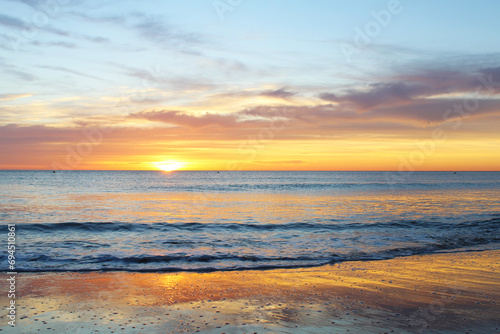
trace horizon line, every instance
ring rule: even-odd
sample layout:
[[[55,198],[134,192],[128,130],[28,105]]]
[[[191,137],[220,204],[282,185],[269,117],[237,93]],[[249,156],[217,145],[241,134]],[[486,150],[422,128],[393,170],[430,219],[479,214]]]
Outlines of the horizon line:
[[[53,172],[82,171],[107,171],[114,172],[118,171],[141,172],[161,172],[165,173],[182,172],[394,172],[403,173],[426,172],[500,172],[500,170],[416,170],[412,171],[408,170],[403,171],[395,170],[239,170],[209,169],[205,170],[189,169],[183,169],[168,171],[157,169],[146,169],[142,170],[130,169],[69,169],[62,170],[43,169],[0,169],[0,171],[44,171]]]

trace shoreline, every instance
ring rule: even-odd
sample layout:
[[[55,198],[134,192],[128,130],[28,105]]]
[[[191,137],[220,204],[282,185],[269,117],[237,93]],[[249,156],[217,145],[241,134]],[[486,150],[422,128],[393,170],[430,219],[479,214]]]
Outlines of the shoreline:
[[[247,267],[231,268],[216,268],[200,269],[178,268],[156,269],[139,269],[133,270],[112,268],[69,270],[60,269],[56,270],[16,271],[16,273],[21,274],[68,274],[72,273],[77,274],[86,274],[93,273],[97,274],[104,273],[134,273],[155,274],[196,273],[201,274],[222,272],[220,273],[229,272],[267,271],[278,270],[303,270],[326,267],[340,265],[344,263],[358,263],[394,260],[400,258],[407,258],[417,256],[426,256],[452,254],[469,253],[495,251],[500,251],[495,249],[469,249],[465,250],[455,250],[423,253],[408,255],[400,255],[389,258],[375,258],[352,260],[340,260],[336,262],[320,264],[303,265],[277,266]],[[9,271],[0,271],[0,275],[6,275]]]
[[[498,333],[500,324],[498,314],[500,299],[500,250],[492,250],[408,256],[386,260],[345,262],[317,267],[236,271],[152,273],[118,271],[110,272],[49,272],[17,274],[17,325],[13,328],[7,325],[6,308],[2,307],[0,329],[10,333],[46,332],[103,333],[163,333],[167,332],[236,333],[381,333],[393,331],[400,333],[428,332],[433,333],[463,333],[469,331],[484,333]],[[1,273],[0,289],[7,291],[7,274]],[[7,305],[6,294],[1,294],[0,301],[1,305]]]

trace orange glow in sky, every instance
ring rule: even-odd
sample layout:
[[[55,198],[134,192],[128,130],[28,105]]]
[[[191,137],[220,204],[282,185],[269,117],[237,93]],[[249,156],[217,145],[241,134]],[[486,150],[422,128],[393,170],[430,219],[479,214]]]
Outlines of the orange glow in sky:
[[[184,165],[183,163],[175,161],[164,161],[162,162],[156,162],[152,164],[157,168],[157,169],[162,171],[169,172],[181,169]]]
[[[449,2],[432,3],[412,1],[388,10],[388,1],[359,1],[321,1],[267,2],[265,12],[259,2],[249,1],[221,13],[201,0],[194,11],[191,2],[173,1],[145,2],[101,2],[98,7],[91,2],[75,2],[48,25],[39,26],[31,37],[23,36],[24,21],[40,11],[36,1],[8,1],[5,17],[0,17],[0,73],[0,169],[77,170],[276,170],[416,170],[470,170],[485,171],[500,170],[500,60],[500,43],[496,43],[500,22],[493,13],[500,11],[499,1],[465,2],[453,7]],[[386,24],[372,13],[388,13],[392,13]],[[420,13],[448,13],[444,15],[426,15],[424,25]]]

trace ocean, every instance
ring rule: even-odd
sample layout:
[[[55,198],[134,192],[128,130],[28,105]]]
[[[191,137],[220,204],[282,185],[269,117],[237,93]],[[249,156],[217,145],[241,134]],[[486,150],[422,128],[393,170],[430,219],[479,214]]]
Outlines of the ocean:
[[[0,171],[0,217],[4,237],[0,237],[2,271],[7,271],[7,224],[16,224],[16,272],[66,271],[143,271],[150,272],[234,270],[307,267],[350,261],[383,259],[420,254],[500,249],[500,172],[296,172],[216,171],[58,171]]]

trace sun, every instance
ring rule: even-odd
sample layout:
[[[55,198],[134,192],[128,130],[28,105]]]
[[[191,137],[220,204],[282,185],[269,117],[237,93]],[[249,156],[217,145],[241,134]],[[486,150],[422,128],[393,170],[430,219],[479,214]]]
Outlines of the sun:
[[[183,167],[184,165],[183,163],[176,161],[164,161],[162,162],[154,162],[153,165],[159,170],[167,172],[171,172],[179,169]]]

